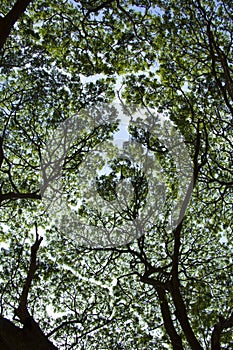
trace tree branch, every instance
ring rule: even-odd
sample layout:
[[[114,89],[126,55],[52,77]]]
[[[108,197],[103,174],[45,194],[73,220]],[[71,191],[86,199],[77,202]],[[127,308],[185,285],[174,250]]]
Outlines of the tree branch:
[[[106,1],[105,1],[99,5],[95,7],[87,8],[87,12],[86,16],[87,16],[92,13],[96,13],[101,10],[103,9],[110,8],[112,3],[116,2],[114,1],[116,0],[108,0]],[[81,0],[81,3],[83,6],[88,4],[84,4]]]
[[[233,327],[233,312],[230,317],[227,319],[221,317],[219,321],[214,327],[211,338],[211,350],[221,350],[220,338],[221,336],[222,331],[225,329]]]
[[[165,329],[170,339],[172,346],[174,350],[183,350],[182,340],[180,336],[177,332],[174,325],[171,315],[171,313],[167,299],[166,293],[166,289],[170,289],[170,282],[169,280],[164,282],[162,282],[156,279],[152,278],[149,277],[150,273],[151,272],[147,273],[146,273],[142,276],[140,276],[140,280],[144,283],[148,284],[153,286],[157,293],[159,299],[160,307],[161,312]],[[152,274],[155,271],[151,271]]]
[[[46,335],[49,338],[50,337],[57,332],[62,328],[68,325],[70,325],[74,324],[81,323],[80,320],[72,320],[68,321],[65,321],[63,322],[51,331]]]
[[[156,290],[159,298],[160,304],[161,313],[163,318],[164,324],[166,331],[169,336],[174,350],[178,350],[183,349],[182,341],[180,336],[177,332],[174,326],[173,321],[171,317],[171,313],[169,307],[166,297],[166,293],[164,289],[157,287],[156,286]]]
[[[173,279],[178,279],[179,256],[180,250],[180,236],[183,224],[183,219],[190,200],[192,193],[192,191],[197,181],[198,175],[201,168],[205,163],[206,159],[200,164],[198,162],[198,158],[200,151],[201,138],[200,129],[200,120],[198,120],[197,127],[197,136],[196,140],[194,158],[193,163],[194,163],[192,180],[190,183],[183,202],[179,215],[178,224],[173,233],[174,235],[174,246],[172,264],[172,275]]]
[[[176,277],[175,279],[172,279],[171,286],[171,293],[175,308],[175,313],[184,333],[187,340],[192,350],[201,350],[203,349],[195,335],[190,324],[185,304],[183,298],[183,297],[180,291],[180,286],[179,281]]]
[[[19,317],[21,323],[24,324],[30,317],[27,307],[28,296],[32,282],[36,269],[36,262],[37,252],[41,243],[43,238],[39,237],[38,233],[37,224],[36,226],[36,238],[35,242],[31,247],[31,253],[30,264],[26,279],[23,288],[22,294],[21,294],[18,308],[15,311],[15,315]]]
[[[26,199],[36,199],[40,200],[41,199],[41,195],[36,192],[28,193],[24,193],[11,192],[4,194],[0,193],[0,203],[5,200],[9,200]]]
[[[183,331],[190,345],[191,349],[196,350],[201,350],[202,348],[191,327],[188,316],[185,304],[180,290],[179,273],[180,244],[180,237],[183,224],[183,218],[185,214],[192,192],[193,187],[195,186],[200,168],[205,164],[204,160],[200,165],[198,162],[198,158],[200,151],[201,136],[200,131],[200,121],[198,121],[197,128],[197,136],[195,148],[193,178],[191,183],[187,191],[185,199],[182,207],[180,212],[179,223],[174,232],[174,245],[172,265],[172,273],[171,286],[170,290],[176,311],[176,315],[179,321]]]
[[[0,19],[0,49],[3,47],[9,35],[11,30],[16,22],[23,14],[28,6],[33,0],[17,0],[15,4],[5,17]]]
[[[3,144],[3,137],[0,137],[0,170],[2,165],[4,159]]]

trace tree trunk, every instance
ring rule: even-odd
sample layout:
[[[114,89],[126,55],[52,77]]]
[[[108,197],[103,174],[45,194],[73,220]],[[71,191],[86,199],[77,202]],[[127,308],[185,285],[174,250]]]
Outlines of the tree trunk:
[[[12,322],[5,318],[1,317],[0,320],[0,349],[3,350],[58,350],[48,339],[42,331],[37,323],[31,318],[28,320],[28,324],[23,327],[25,328],[20,328],[14,325]]]

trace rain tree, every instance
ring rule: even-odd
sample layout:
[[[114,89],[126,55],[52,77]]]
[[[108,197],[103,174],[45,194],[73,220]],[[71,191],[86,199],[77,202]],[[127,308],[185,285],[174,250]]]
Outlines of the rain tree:
[[[0,24],[1,67],[0,130],[0,178],[1,230],[0,345],[1,349],[202,349],[228,349],[233,345],[232,332],[233,321],[232,304],[232,185],[233,142],[232,133],[233,104],[232,7],[230,1],[172,1],[55,1],[51,4],[43,0],[29,1],[2,1]],[[41,170],[44,149],[60,125],[84,109],[112,101],[116,96],[126,104],[149,108],[171,120],[177,131],[182,135],[192,163],[192,177],[177,225],[171,228],[167,224],[169,214],[154,218],[146,212],[150,189],[146,174],[125,159],[117,159],[113,151],[111,171],[106,175],[100,174],[96,181],[98,194],[111,206],[118,195],[117,188],[121,180],[131,182],[133,193],[124,213],[116,220],[110,216],[108,224],[120,227],[125,219],[131,224],[141,212],[154,224],[141,226],[140,235],[123,245],[89,246],[80,241],[78,228],[72,227],[72,236],[52,221],[42,201]],[[62,178],[71,203],[80,201],[80,184],[75,180],[89,154],[109,139],[118,128],[113,116],[110,123],[100,128],[80,118],[81,131],[70,147],[63,164]],[[179,191],[179,180],[174,176],[172,159],[157,136],[149,132],[154,119],[149,118],[138,127],[134,125],[129,128],[130,137],[156,158],[164,170],[168,187],[167,209]],[[94,215],[84,205],[79,207],[79,214],[91,222],[94,228],[104,223],[99,218],[93,223]]]

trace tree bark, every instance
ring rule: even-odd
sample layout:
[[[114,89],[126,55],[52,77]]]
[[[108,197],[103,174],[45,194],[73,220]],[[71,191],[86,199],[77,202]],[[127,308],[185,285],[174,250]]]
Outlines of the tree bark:
[[[33,0],[17,0],[15,4],[11,10],[10,10],[6,16],[0,19],[0,49],[3,47],[9,35],[11,30],[16,22],[22,15],[25,11],[27,7]]]

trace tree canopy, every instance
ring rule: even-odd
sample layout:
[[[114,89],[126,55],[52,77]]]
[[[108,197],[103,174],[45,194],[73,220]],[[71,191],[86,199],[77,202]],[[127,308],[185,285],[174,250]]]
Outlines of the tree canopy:
[[[0,23],[0,67],[1,71],[0,122],[0,233],[1,275],[0,296],[1,313],[0,322],[0,348],[4,350],[85,349],[230,349],[233,345],[232,231],[233,185],[233,11],[231,1],[194,0],[124,1],[119,0],[91,1],[66,0],[49,2],[42,0],[2,1]],[[44,207],[41,169],[44,151],[60,126],[75,115],[82,131],[72,143],[63,161],[62,178],[70,203],[79,203],[82,183],[77,183],[77,175],[85,177],[85,160],[95,148],[107,143],[119,125],[110,107],[107,111],[110,122],[100,126],[90,123],[86,117],[80,118],[82,111],[103,104],[110,106],[117,97],[123,104],[154,111],[170,120],[182,139],[191,160],[192,176],[177,223],[173,228],[168,226],[169,214],[179,190],[181,171],[179,175],[168,150],[160,141],[160,137],[148,131],[156,121],[156,115],[149,116],[140,126],[132,124],[128,131],[132,139],[153,155],[164,170],[159,179],[166,178],[166,203],[164,215],[156,219],[153,209],[139,234],[124,244],[96,246],[85,245],[78,239],[79,227],[72,226],[73,236],[67,234],[65,226],[57,226]],[[93,227],[108,225],[121,228],[125,219],[131,226],[141,212],[147,217],[146,204],[152,202],[147,175],[125,159],[119,159],[109,145],[108,152],[112,156],[111,171],[96,178],[97,192],[111,206],[117,196],[117,187],[122,179],[131,183],[132,195],[127,207],[119,216],[109,216],[106,223],[98,215],[100,208],[90,211],[84,202],[79,208],[79,214]],[[101,166],[103,159],[97,154],[95,160]]]

